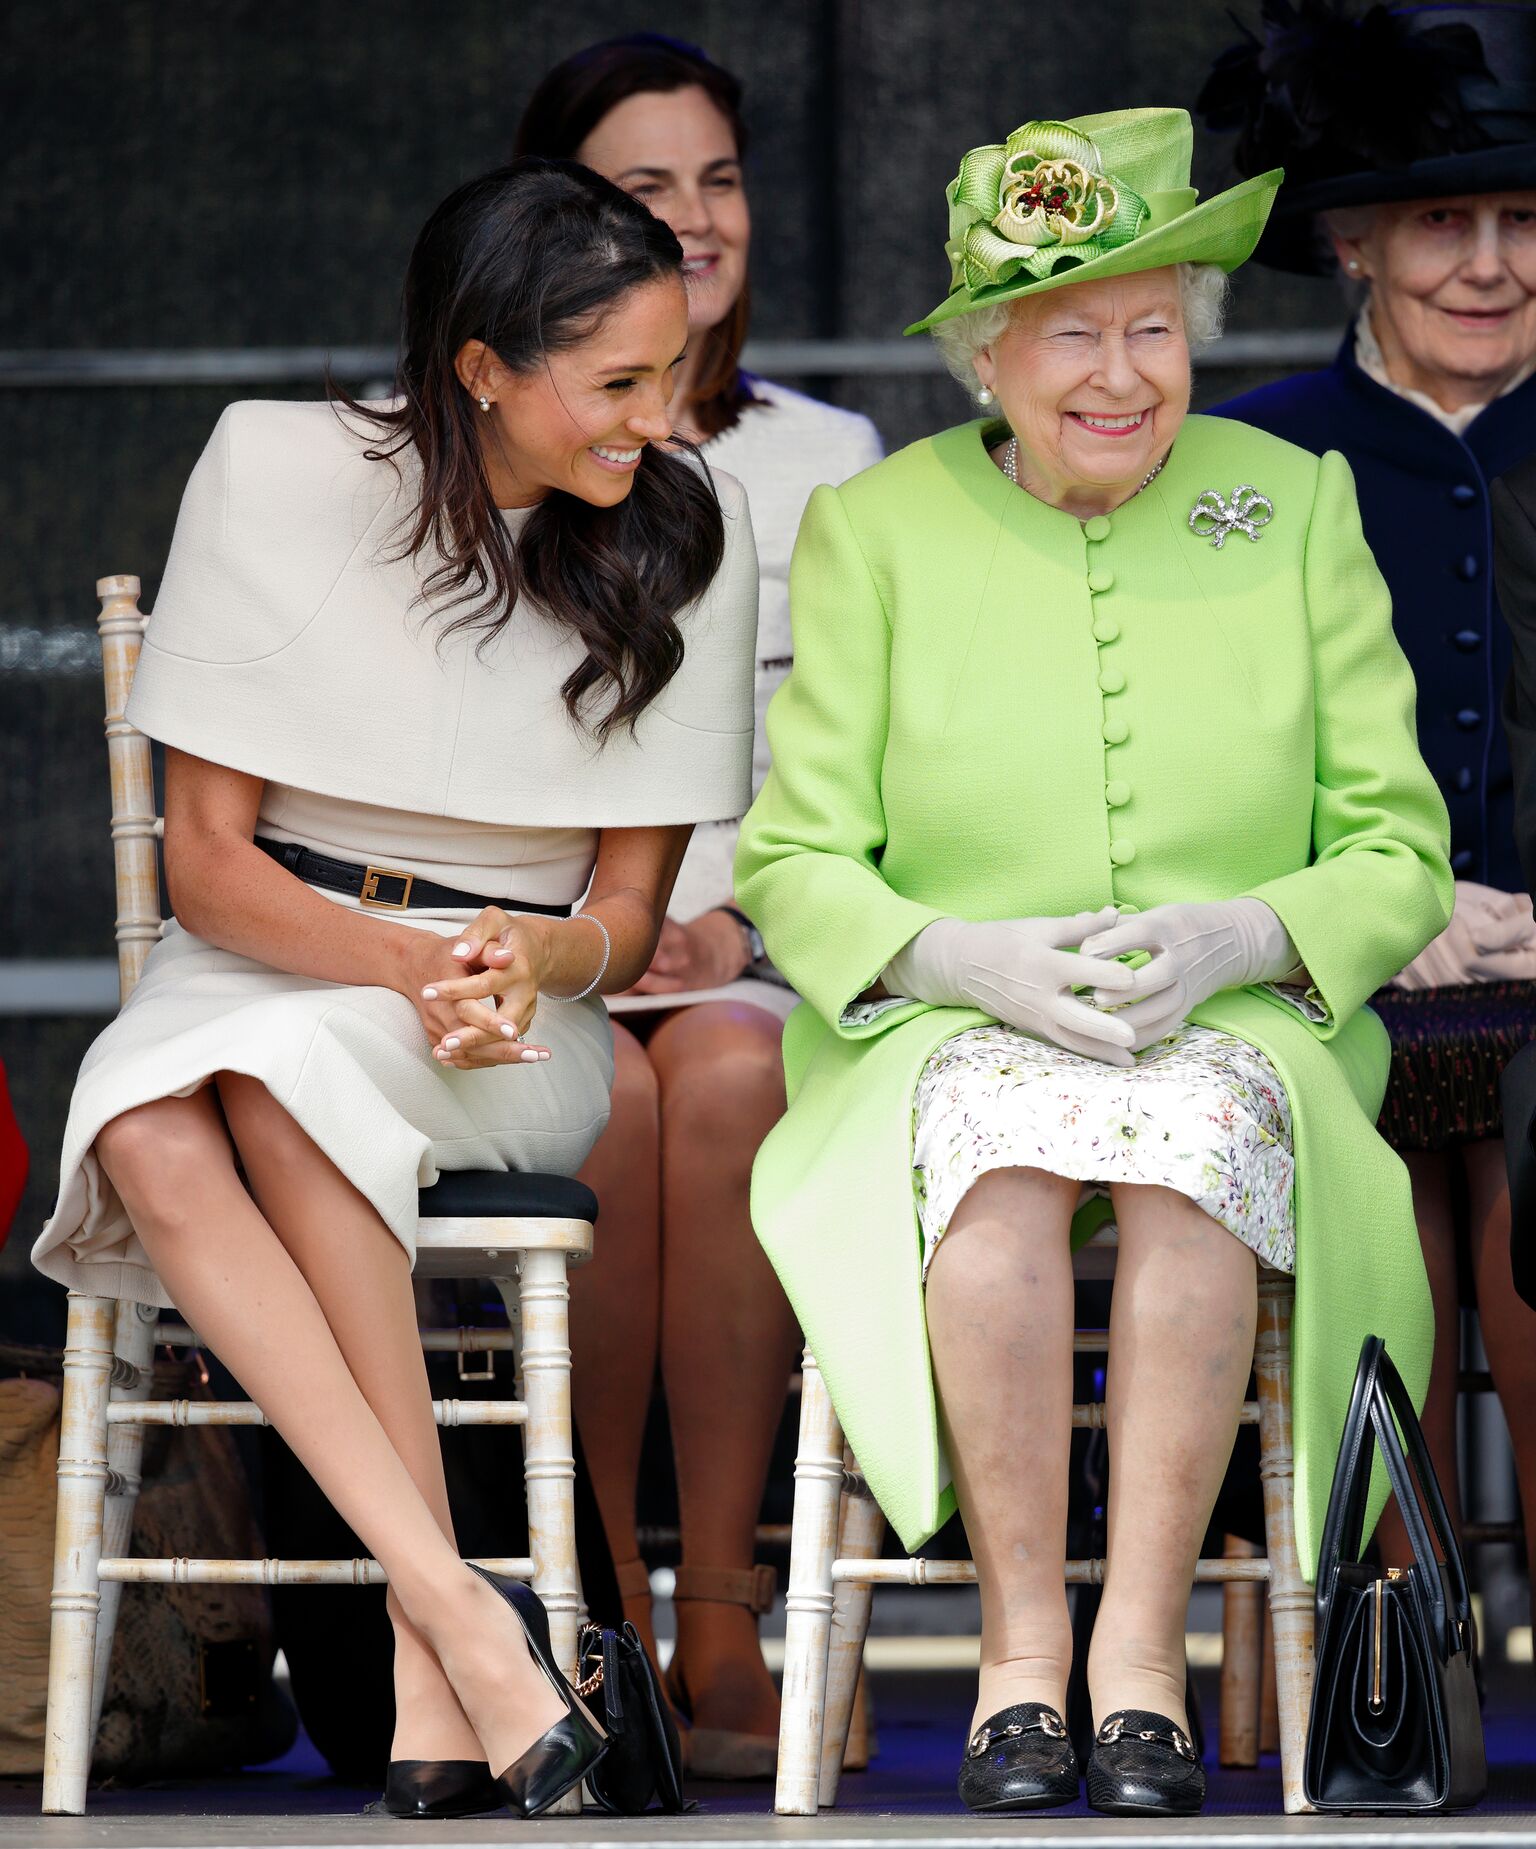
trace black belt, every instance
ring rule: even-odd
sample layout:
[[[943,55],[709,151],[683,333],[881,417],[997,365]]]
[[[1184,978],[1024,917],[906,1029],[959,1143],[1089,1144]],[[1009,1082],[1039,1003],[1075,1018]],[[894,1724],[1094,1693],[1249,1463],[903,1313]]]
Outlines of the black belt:
[[[364,865],[324,856],[297,843],[285,843],[256,836],[255,845],[303,882],[355,896],[365,906],[390,910],[417,908],[446,909],[482,909],[494,905],[506,911],[568,918],[571,907],[546,905],[510,899],[493,899],[429,881],[417,875],[377,865]]]

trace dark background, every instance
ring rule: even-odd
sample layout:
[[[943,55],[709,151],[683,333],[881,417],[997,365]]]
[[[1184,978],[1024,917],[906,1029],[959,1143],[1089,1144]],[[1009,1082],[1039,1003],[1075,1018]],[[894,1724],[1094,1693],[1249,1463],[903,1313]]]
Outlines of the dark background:
[[[184,481],[222,406],[234,397],[317,395],[315,375],[264,385],[36,384],[17,365],[24,354],[390,345],[404,260],[426,212],[458,182],[507,158],[519,109],[548,65],[594,39],[649,26],[692,38],[746,80],[756,337],[761,340],[888,340],[944,292],[944,189],[962,152],[1029,119],[1148,104],[1191,105],[1211,56],[1236,36],[1222,0],[1089,0],[1034,6],[978,0],[785,0],[769,5],[462,0],[452,8],[395,0],[89,4],[81,0],[8,0],[0,26],[0,815],[0,1011],[18,1007],[15,960],[111,957],[113,902],[93,583],[103,573],[137,572],[150,605]],[[46,1335],[62,1327],[61,1296],[30,1273],[25,1252],[51,1201],[57,1145],[74,1071],[102,1016],[0,1012],[0,1050],[33,1157],[33,1179],[0,1268],[0,1333]],[[967,416],[965,401],[941,374],[861,370],[804,377],[778,366],[778,377],[871,415],[892,447]],[[1231,327],[1248,332],[1338,327],[1344,312],[1335,289],[1250,269],[1239,277]],[[1232,368],[1216,357],[1197,384],[1197,407],[1279,371]],[[1206,192],[1225,182],[1227,147],[1197,131],[1196,183]]]

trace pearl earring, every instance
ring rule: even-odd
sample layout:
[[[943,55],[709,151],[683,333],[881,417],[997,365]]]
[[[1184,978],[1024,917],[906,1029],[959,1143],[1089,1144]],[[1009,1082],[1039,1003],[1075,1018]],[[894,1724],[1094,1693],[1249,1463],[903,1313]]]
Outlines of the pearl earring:
[[[982,385],[976,393],[976,403],[982,408],[988,408],[994,401],[994,393],[989,387]]]
[[[1351,276],[1360,276],[1362,267],[1360,261],[1354,258],[1350,258],[1346,265],[1346,269]]]
[[[488,413],[492,404],[487,395],[481,395],[478,400],[479,405],[483,413]]]

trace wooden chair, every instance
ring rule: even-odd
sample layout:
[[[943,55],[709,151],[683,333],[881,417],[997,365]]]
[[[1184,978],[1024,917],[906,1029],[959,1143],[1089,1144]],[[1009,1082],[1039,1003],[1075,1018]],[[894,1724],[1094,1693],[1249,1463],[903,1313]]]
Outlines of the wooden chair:
[[[829,1394],[810,1350],[804,1355],[789,1584],[780,1742],[775,1809],[780,1815],[811,1815],[836,1803],[846,1738],[875,1585],[955,1585],[976,1583],[972,1561],[880,1560],[886,1522],[842,1434]],[[1274,1635],[1284,1802],[1287,1813],[1307,1811],[1301,1779],[1312,1679],[1314,1595],[1301,1576],[1295,1542],[1292,1495],[1291,1323],[1295,1288],[1289,1276],[1267,1271],[1260,1275],[1254,1368],[1259,1398],[1243,1405],[1242,1423],[1258,1424],[1268,1557],[1201,1560],[1196,1582],[1262,1586],[1267,1590]],[[1115,1236],[1111,1227],[1077,1254],[1078,1278],[1112,1277]],[[1106,1562],[1098,1559],[1067,1562],[1067,1584],[1102,1584]],[[1073,1428],[1102,1428],[1105,1407],[1098,1403],[1073,1406]],[[1079,1332],[1074,1337],[1075,1353],[1103,1352],[1108,1345],[1104,1332]],[[1257,1654],[1248,1650],[1246,1674],[1257,1689]]]
[[[83,1814],[121,1588],[124,1583],[382,1584],[385,1576],[374,1560],[145,1559],[127,1557],[145,1425],[262,1425],[266,1420],[251,1403],[150,1400],[154,1343],[195,1340],[185,1326],[160,1324],[157,1309],[71,1291],[64,1361],[43,1798],[46,1814]],[[567,1266],[590,1256],[597,1202],[585,1185],[565,1177],[525,1173],[448,1173],[422,1194],[417,1277],[490,1279],[502,1294],[513,1330],[423,1331],[426,1346],[478,1353],[513,1347],[518,1360],[512,1401],[436,1401],[439,1426],[522,1426],[530,1555],[483,1560],[485,1567],[531,1581],[547,1607],[557,1659],[574,1676],[579,1593],[575,1548]],[[118,915],[116,922],[121,996],[126,1001],[161,930],[157,845],[164,832],[155,810],[150,744],[126,721],[125,710],[146,621],[137,608],[140,580],[125,575],[99,580]],[[559,1808],[580,1810],[579,1790]]]

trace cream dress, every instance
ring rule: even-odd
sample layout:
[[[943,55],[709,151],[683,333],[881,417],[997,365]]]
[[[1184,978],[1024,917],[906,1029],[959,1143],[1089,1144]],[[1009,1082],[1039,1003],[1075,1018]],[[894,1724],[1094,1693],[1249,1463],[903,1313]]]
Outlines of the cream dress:
[[[740,813],[750,782],[756,571],[749,519],[737,484],[717,476],[726,517],[726,559],[707,594],[680,616],[685,664],[638,726],[600,751],[566,716],[558,688],[583,651],[573,638],[521,604],[489,647],[472,634],[450,638],[418,601],[419,579],[388,545],[415,484],[361,454],[366,444],[323,405],[246,404],[227,411],[187,489],[163,586],[147,634],[127,716],[151,737],[265,779],[257,833],[417,875],[506,904],[574,904],[590,882],[601,827],[675,824]],[[57,1205],[32,1254],[42,1272],[73,1289],[165,1306],[170,1302],[92,1148],[104,1124],[138,1104],[193,1092],[222,1070],[255,1076],[373,1204],[408,1251],[414,1251],[418,1190],[453,1169],[576,1171],[607,1121],[612,1037],[602,1000],[540,1002],[535,1037],[553,1052],[548,1063],[465,1072],[436,1063],[412,1002],[392,990],[306,978],[209,944],[170,921],[127,1004],[84,1058],[65,1131]],[[331,902],[441,936],[454,937],[477,910],[378,912],[317,888]]]

